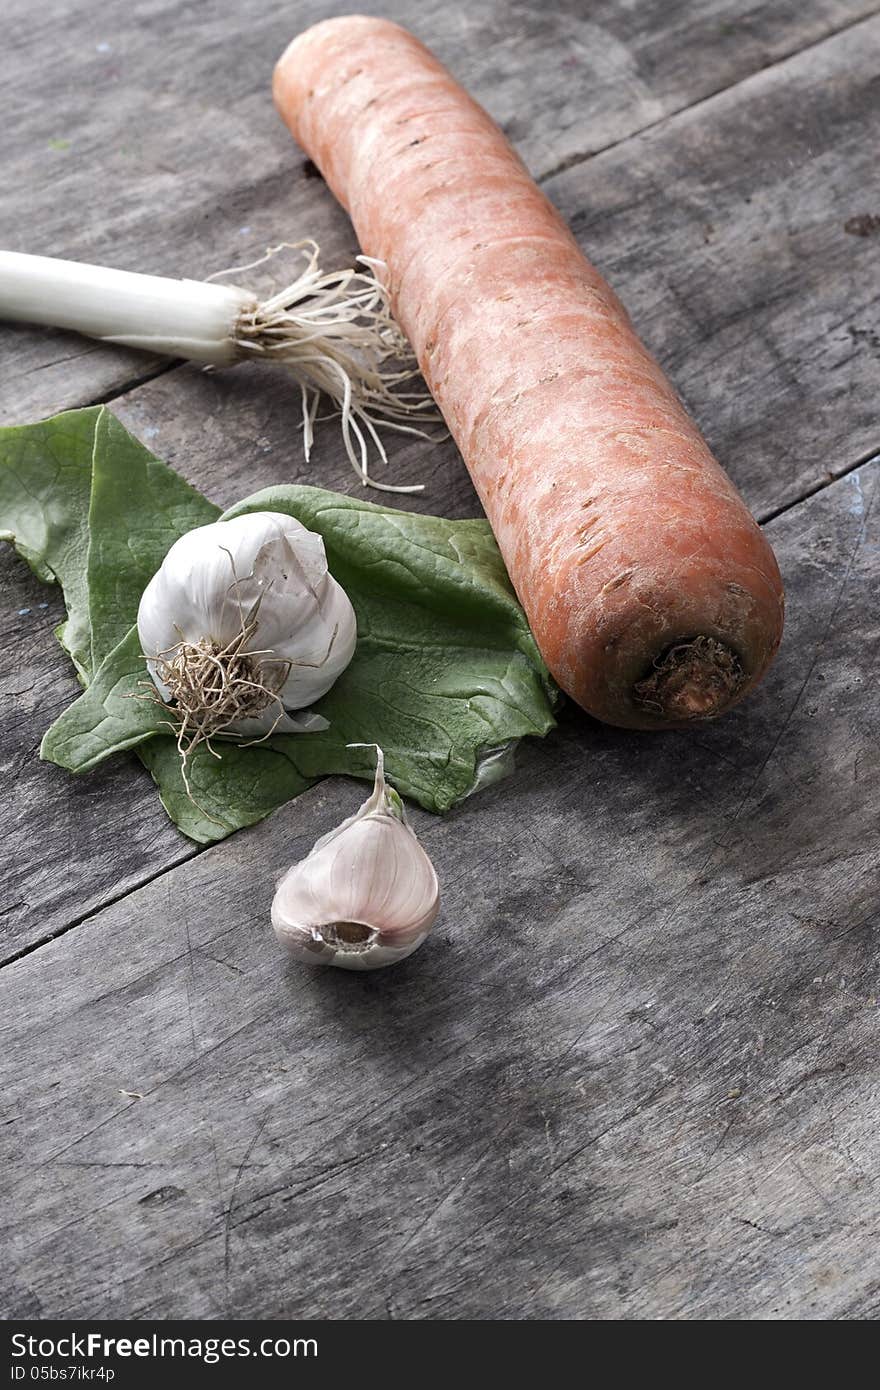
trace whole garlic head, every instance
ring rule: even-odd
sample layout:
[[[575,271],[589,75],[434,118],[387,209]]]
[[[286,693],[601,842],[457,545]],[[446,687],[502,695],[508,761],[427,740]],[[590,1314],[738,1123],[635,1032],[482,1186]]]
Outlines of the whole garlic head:
[[[189,693],[186,680],[197,669],[208,672],[206,699],[213,695],[211,671],[216,669],[219,681],[236,681],[245,714],[223,720],[221,732],[252,737],[276,731],[306,731],[328,727],[325,719],[312,714],[290,716],[327,692],[352,659],[357,638],[355,613],[345,592],[329,573],[322,538],[288,515],[269,511],[251,513],[193,529],[172,546],[141,598],[137,621],[140,640],[152,678],[165,703],[180,704]]]
[[[373,793],[358,812],[317,842],[307,858],[296,864],[280,879],[271,908],[271,921],[277,937],[295,957],[310,964],[329,964],[347,969],[366,970],[394,963],[415,951],[428,934],[438,915],[440,902],[439,885],[434,867],[409,825],[399,795],[385,783],[383,752],[377,748],[377,768]]]

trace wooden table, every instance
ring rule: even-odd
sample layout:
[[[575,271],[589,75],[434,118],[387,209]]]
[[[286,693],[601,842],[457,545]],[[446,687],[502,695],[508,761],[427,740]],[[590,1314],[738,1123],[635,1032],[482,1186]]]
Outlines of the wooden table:
[[[788,588],[789,618],[781,656],[760,691],[726,719],[691,733],[639,736],[602,727],[567,707],[555,736],[521,747],[517,774],[442,820],[413,814],[443,881],[444,912],[431,942],[406,965],[370,977],[286,967],[267,926],[274,878],[363,797],[360,785],[330,779],[256,828],[201,852],[168,823],[146,774],[129,758],[78,781],[36,758],[40,733],[77,691],[71,668],[51,637],[63,606],[3,548],[4,789],[2,1309],[6,1316],[477,1318],[867,1318],[878,1312],[880,732],[880,508],[880,193],[879,0],[663,3],[659,0],[452,0],[433,6],[390,0],[381,9],[415,28],[500,121],[628,307],[775,544]],[[338,8],[317,3],[8,0],[5,8],[2,245],[192,278],[253,258],[272,242],[316,236],[330,265],[355,251],[350,225],[279,123],[268,96],[272,64],[294,31]],[[358,490],[330,424],[306,468],[298,446],[298,398],[283,376],[243,368],[211,375],[56,333],[3,328],[3,419],[23,422],[81,403],[109,401],[124,423],[221,505],[279,479]],[[393,476],[430,482],[411,507],[469,516],[478,506],[454,446],[398,441]]]

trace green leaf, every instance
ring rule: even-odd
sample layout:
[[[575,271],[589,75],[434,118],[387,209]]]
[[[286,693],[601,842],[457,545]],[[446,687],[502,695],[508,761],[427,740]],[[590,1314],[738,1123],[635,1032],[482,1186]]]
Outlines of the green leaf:
[[[84,679],[91,673],[91,641],[87,565],[89,537],[89,506],[95,430],[102,406],[66,412],[38,424],[0,429],[0,538],[11,542],[41,580],[62,585],[68,617],[55,633]]]
[[[188,764],[189,795],[184,784],[178,751],[173,739],[162,737],[142,744],[138,753],[159,787],[161,799],[170,817],[187,836],[200,843],[210,843],[258,821],[308,788],[311,784],[273,743],[244,747],[230,741],[217,743],[222,758],[213,758],[202,745]]]
[[[125,636],[95,671],[84,693],[55,720],[41,741],[40,756],[74,772],[87,772],[112,754],[123,751],[157,734],[169,734],[168,715],[157,702],[155,688],[147,674],[136,628],[130,628]]]
[[[221,512],[127,432],[110,412],[102,408],[96,424],[89,517],[88,582],[92,636],[93,668],[97,668],[126,635],[136,617],[140,597],[171,545],[187,531],[215,520]]]
[[[542,660],[512,588],[488,522],[480,519],[459,521],[399,511],[313,487],[287,485],[265,489],[225,512],[223,520],[254,511],[274,510],[290,514],[323,537],[331,572],[347,590],[351,587],[369,612],[371,636],[382,637],[396,630],[400,602],[429,608],[438,618],[447,617],[452,636],[473,628],[480,632],[482,645],[494,643],[505,650],[512,640],[547,678]]]
[[[167,711],[155,701],[133,624],[142,590],[179,534],[216,518],[218,510],[126,433],[110,413],[99,407],[17,431],[0,431],[0,506],[20,551],[43,578],[60,578],[77,638],[80,670],[89,678],[87,688],[47,731],[40,754],[75,772],[85,772],[112,754],[136,746],[172,818],[190,838],[206,843],[253,823],[330,772],[372,779],[375,764],[372,749],[347,745],[381,743],[388,774],[398,789],[431,810],[442,811],[503,773],[510,763],[497,755],[524,734],[545,734],[552,726],[556,694],[514,594],[487,523],[408,514],[314,488],[285,486],[264,490],[224,515],[271,509],[289,514],[323,536],[331,571],[349,593],[358,618],[358,646],[350,667],[315,707],[330,723],[323,733],[280,735],[250,746],[217,739],[214,751],[200,745],[188,762],[186,787]],[[50,445],[59,464],[54,474],[45,461]]]

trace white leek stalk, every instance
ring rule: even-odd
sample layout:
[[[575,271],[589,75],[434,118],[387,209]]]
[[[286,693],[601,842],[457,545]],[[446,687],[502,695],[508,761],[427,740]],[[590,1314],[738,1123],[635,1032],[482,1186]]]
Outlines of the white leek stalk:
[[[225,367],[248,359],[282,365],[297,379],[301,389],[304,453],[309,460],[320,395],[328,396],[340,413],[343,439],[349,459],[363,484],[388,492],[419,492],[424,485],[400,486],[377,481],[368,470],[371,451],[388,462],[377,428],[422,435],[409,421],[437,419],[427,393],[399,389],[417,375],[411,348],[391,315],[386,291],[373,272],[379,264],[360,257],[366,268],[326,273],[320,268],[316,244],[304,241],[293,246],[306,256],[306,268],[292,284],[261,301],[253,292],[234,285],[159,277],[52,258],[0,251],[0,317],[81,332],[102,342],[190,360],[211,367]],[[280,247],[238,272],[250,270],[278,252]]]
[[[230,365],[242,357],[236,342],[236,325],[243,314],[257,310],[257,299],[247,291],[231,286],[146,275],[64,260],[0,251],[0,314],[3,318],[77,331],[104,342],[217,366]]]

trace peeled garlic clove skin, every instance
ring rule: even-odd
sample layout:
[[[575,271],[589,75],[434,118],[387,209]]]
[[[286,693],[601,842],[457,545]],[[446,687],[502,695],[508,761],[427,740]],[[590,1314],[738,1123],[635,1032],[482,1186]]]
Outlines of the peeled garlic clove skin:
[[[292,733],[297,734],[323,731],[330,727],[329,720],[309,709],[297,709],[288,711],[280,707],[277,701],[272,701],[261,714],[237,720],[231,728],[237,737],[259,739],[270,733]]]
[[[439,886],[434,866],[406,821],[398,796],[385,785],[380,754],[374,793],[356,814],[318,842],[306,859],[293,866],[279,882],[272,905],[271,920],[277,937],[295,957],[309,964],[328,964],[354,970],[374,969],[404,959],[423,943],[439,913]]]
[[[322,538],[285,513],[254,512],[193,529],[174,543],[142,596],[137,619],[140,640],[151,676],[166,701],[170,693],[157,673],[157,658],[174,650],[182,642],[196,644],[207,637],[225,648],[240,633],[243,619],[259,604],[256,630],[243,650],[263,653],[267,674],[289,661],[290,668],[279,694],[282,705],[291,710],[309,705],[326,693],[351,661],[357,641],[356,618],[347,594],[329,573]]]
[[[286,709],[296,709],[312,703],[328,691],[353,659],[357,640],[357,624],[354,610],[345,590],[328,572],[322,537],[301,528],[299,533],[286,532],[280,550],[275,541],[258,554],[255,563],[255,573],[261,581],[265,572],[271,582],[271,589],[260,609],[260,625],[250,645],[254,648],[269,647],[280,657],[290,661],[290,670],[278,694]],[[304,538],[319,542],[321,579],[314,580],[314,557],[306,550],[309,566],[302,565]],[[290,632],[290,615],[292,608],[298,614],[298,622],[294,632]]]

